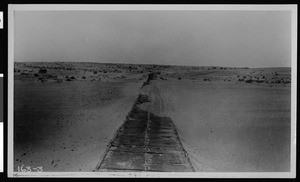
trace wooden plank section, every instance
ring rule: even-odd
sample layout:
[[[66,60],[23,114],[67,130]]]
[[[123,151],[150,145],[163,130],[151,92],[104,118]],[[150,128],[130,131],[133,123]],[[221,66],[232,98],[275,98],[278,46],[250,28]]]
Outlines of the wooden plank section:
[[[161,172],[190,172],[194,171],[187,154],[183,147],[175,127],[171,119],[166,117],[159,117],[142,110],[135,105],[128,115],[127,119],[119,129],[108,147],[107,151],[98,165],[95,171],[106,172],[146,171]]]
[[[157,87],[152,86],[155,97],[150,98],[146,95],[139,94],[137,99],[133,107],[127,117],[126,120],[118,130],[109,145],[104,155],[99,163],[96,167],[95,171],[104,172],[148,171],[159,172],[193,172],[194,170],[186,151],[185,151],[181,142],[175,126],[171,118],[157,116],[142,109],[137,105],[146,103],[151,108],[156,108],[161,111],[159,105],[163,102],[157,89]],[[147,80],[142,87],[149,85],[151,80],[155,79],[155,73],[150,73]]]

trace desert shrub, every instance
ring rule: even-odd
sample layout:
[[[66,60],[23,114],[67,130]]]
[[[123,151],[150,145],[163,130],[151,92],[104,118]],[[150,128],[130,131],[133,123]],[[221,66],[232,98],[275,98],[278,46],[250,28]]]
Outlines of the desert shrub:
[[[136,99],[136,104],[140,104],[148,102],[150,102],[150,100],[147,95],[143,95],[139,94],[137,100]]]
[[[47,75],[47,78],[55,78],[55,76],[53,75]]]
[[[47,69],[41,68],[40,67],[39,73],[43,74],[47,73]]]
[[[75,77],[73,76],[71,76],[70,79],[75,79]]]
[[[82,79],[86,79],[86,77],[84,76],[82,76]]]
[[[245,83],[252,83],[254,81],[250,79],[248,80],[246,80]]]
[[[202,79],[205,81],[210,81],[210,79],[206,78]]]
[[[92,73],[96,74],[99,72],[97,71],[95,71]]]
[[[181,77],[179,77],[178,80],[181,80]]]
[[[34,77],[38,77],[40,75],[36,73],[35,72]]]

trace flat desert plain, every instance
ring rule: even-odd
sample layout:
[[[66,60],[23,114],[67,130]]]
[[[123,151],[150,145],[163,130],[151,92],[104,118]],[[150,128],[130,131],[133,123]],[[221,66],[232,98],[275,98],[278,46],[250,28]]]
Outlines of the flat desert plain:
[[[158,107],[149,110],[157,115],[168,116],[173,120],[183,145],[188,154],[192,164],[197,172],[276,172],[290,171],[291,111],[291,68],[250,68],[183,66],[122,64],[48,62],[22,63],[16,62],[14,68],[14,170],[21,166],[42,167],[44,172],[88,172],[93,171],[103,155],[110,141],[123,122],[134,103],[139,93],[143,93],[142,86],[150,72],[155,73],[156,78],[151,82],[154,92],[148,89],[148,93],[156,95]]]

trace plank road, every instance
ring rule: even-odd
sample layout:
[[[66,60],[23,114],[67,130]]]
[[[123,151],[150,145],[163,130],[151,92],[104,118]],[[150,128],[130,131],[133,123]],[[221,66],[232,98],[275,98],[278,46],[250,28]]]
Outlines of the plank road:
[[[128,114],[125,121],[117,131],[114,137],[109,144],[107,149],[94,171],[104,172],[119,171],[142,171],[165,172],[193,172],[195,171],[191,163],[187,153],[184,149],[172,119],[168,117],[162,117],[141,109],[138,105],[141,104],[150,102],[150,106],[157,107],[154,103],[162,104],[161,98],[158,90],[154,89],[155,98],[154,102],[149,101],[148,95],[139,95],[131,110]],[[156,88],[151,84],[151,80],[157,79],[155,73],[150,73],[146,82],[142,86],[142,87],[152,86],[152,88]]]
[[[160,117],[138,108],[138,106],[134,106],[125,121],[116,133],[113,139],[110,143],[103,157],[97,166],[95,171],[103,172],[118,171],[142,171],[165,172],[193,172],[194,170],[187,154],[182,145],[175,126],[170,118],[166,117]]]

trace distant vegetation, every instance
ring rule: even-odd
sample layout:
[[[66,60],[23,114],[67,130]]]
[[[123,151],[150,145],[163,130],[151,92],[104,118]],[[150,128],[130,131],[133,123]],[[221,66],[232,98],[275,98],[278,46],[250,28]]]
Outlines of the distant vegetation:
[[[14,71],[16,78],[34,80],[40,82],[53,81],[57,83],[76,81],[114,81],[130,79],[134,77],[140,80],[146,80],[148,74],[153,73],[158,79],[162,81],[175,79],[179,81],[187,81],[189,80],[202,82],[210,82],[221,81],[238,83],[257,84],[286,84],[291,82],[290,73],[290,68],[284,68],[288,71],[284,74],[281,69],[272,69],[271,73],[269,69],[257,69],[245,67],[233,67],[211,66],[188,66],[166,65],[136,64],[124,64],[102,63],[85,63],[75,62],[71,63],[67,62],[53,62],[49,63],[43,62],[21,63],[15,62],[15,66]]]

